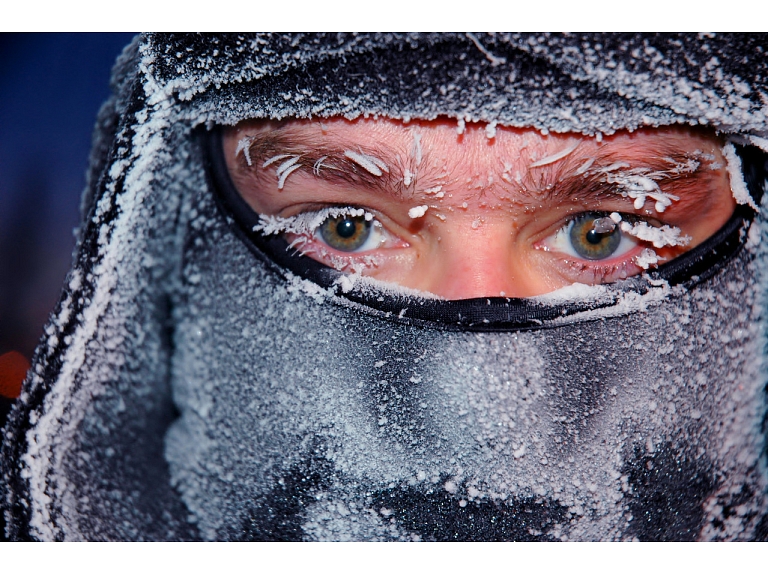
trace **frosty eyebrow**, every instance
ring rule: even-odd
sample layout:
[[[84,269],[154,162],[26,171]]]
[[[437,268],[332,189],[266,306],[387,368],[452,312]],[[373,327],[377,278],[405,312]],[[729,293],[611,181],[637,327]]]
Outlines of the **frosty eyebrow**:
[[[708,198],[711,193],[711,185],[716,173],[711,164],[706,165],[710,159],[703,154],[698,154],[669,147],[665,149],[649,150],[644,153],[625,154],[612,152],[596,154],[592,157],[575,156],[557,167],[548,170],[528,171],[520,183],[525,188],[524,192],[532,198],[545,198],[551,202],[566,200],[598,200],[613,199],[622,194],[622,186],[616,183],[617,175],[628,174],[638,178],[647,178],[656,182],[664,195],[678,197],[681,204],[692,204]]]
[[[331,183],[341,183],[361,186],[398,197],[402,196],[405,187],[403,183],[408,166],[404,166],[400,155],[393,150],[379,143],[369,147],[345,142],[313,142],[313,136],[297,138],[278,129],[253,136],[247,136],[239,142],[236,152],[236,161],[239,170],[246,174],[264,177],[263,169],[277,165],[280,190],[287,177],[296,170],[303,168],[316,177]]]
[[[237,171],[248,179],[256,178],[260,185],[267,178],[277,177],[278,190],[282,190],[291,174],[303,172],[332,184],[361,187],[400,199],[415,192],[428,194],[435,184],[449,185],[450,173],[436,173],[428,161],[416,164],[416,159],[379,141],[366,146],[358,141],[335,138],[326,134],[298,132],[289,127],[279,127],[241,138],[235,151]],[[532,163],[517,181],[516,192],[533,202],[547,201],[553,203],[567,201],[598,202],[628,195],[612,174],[622,174],[639,179],[652,176],[659,188],[656,192],[629,196],[641,207],[645,206],[645,195],[663,211],[670,203],[668,197],[676,196],[680,198],[678,205],[692,205],[711,196],[710,185],[716,171],[705,164],[714,160],[701,153],[662,143],[642,149],[602,149],[579,153],[576,145]],[[697,165],[688,169],[675,169],[692,163]],[[514,185],[513,180],[502,175],[502,180]],[[419,185],[414,181],[417,172]]]

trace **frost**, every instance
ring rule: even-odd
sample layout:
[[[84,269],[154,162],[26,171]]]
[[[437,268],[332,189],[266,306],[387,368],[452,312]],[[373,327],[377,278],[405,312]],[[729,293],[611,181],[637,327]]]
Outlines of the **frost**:
[[[244,118],[406,117],[424,120],[446,117],[547,131],[589,134],[679,123],[706,126],[724,133],[765,134],[767,101],[764,86],[744,74],[762,74],[760,57],[734,71],[719,36],[697,41],[695,36],[616,37],[598,47],[592,35],[341,35],[212,36],[204,42],[168,36],[144,36],[116,69],[114,109],[119,119],[112,164],[105,166],[91,213],[93,234],[82,246],[59,308],[50,321],[17,411],[5,430],[23,453],[2,470],[10,528],[28,520],[30,536],[45,539],[185,539],[187,520],[203,539],[269,538],[271,496],[301,492],[294,533],[308,540],[408,540],[420,538],[400,494],[411,493],[426,517],[447,513],[445,525],[464,525],[467,517],[516,511],[518,502],[527,501],[525,537],[573,540],[620,540],[642,535],[646,486],[690,498],[690,477],[716,476],[717,484],[690,507],[651,510],[660,528],[685,525],[685,537],[709,540],[754,539],[768,510],[764,455],[765,324],[765,222],[758,216],[747,233],[748,246],[711,276],[688,289],[645,277],[645,293],[619,286],[570,286],[528,302],[535,306],[585,305],[586,310],[546,322],[547,329],[489,332],[436,329],[411,320],[434,296],[352,273],[329,289],[272,269],[247,248],[216,209],[191,135],[196,126],[235,125]],[[406,67],[396,79],[384,69],[357,68],[346,77],[343,66],[393,48]],[[260,219],[264,233],[316,229],[315,213],[299,219]],[[370,86],[394,86],[398,78],[413,78],[424,97],[381,95]],[[304,74],[319,61],[333,64],[342,93],[326,90],[326,78]],[[343,295],[352,294],[389,301],[391,312],[376,311]],[[265,86],[259,98],[242,102],[242,87]],[[519,53],[542,64],[525,72],[513,55]],[[638,180],[630,183],[645,200],[658,202]],[[433,50],[434,42],[455,42],[451,51]],[[732,187],[744,181],[729,161]],[[437,523],[421,536],[444,536]],[[268,85],[279,77],[281,91],[270,95]],[[168,429],[171,405],[180,411]],[[603,175],[629,175],[619,167]],[[493,51],[509,57],[503,67]]]
[[[287,232],[302,235],[312,235],[328,218],[337,218],[342,216],[357,217],[364,217],[367,221],[371,221],[374,215],[361,208],[341,207],[330,207],[314,212],[307,212],[291,217],[283,217],[260,214],[258,224],[254,226],[253,231],[261,232],[265,235],[274,235]]]
[[[408,214],[411,219],[417,219],[423,217],[426,213],[428,209],[429,205],[420,205],[422,206],[417,206],[409,209]]]
[[[286,158],[294,157],[298,158],[298,156],[293,156],[289,154],[283,154],[281,155],[277,155],[267,159],[262,163],[262,168],[265,168],[276,162]]]
[[[644,241],[651,242],[655,248],[661,248],[667,246],[684,246],[689,244],[691,240],[690,236],[681,235],[681,230],[676,227],[665,225],[659,227],[651,226],[647,222],[641,221],[632,224],[623,220],[620,225],[621,231]]]
[[[768,153],[768,139],[766,138],[750,135],[749,139],[753,145],[757,146],[765,152]]]
[[[466,33],[466,35],[492,64],[493,67],[498,66],[506,63],[506,59],[502,57],[497,57],[487,50],[475,35],[471,33]]]
[[[313,165],[313,172],[316,176],[320,177],[320,172],[323,165],[324,160],[327,159],[327,156],[323,156],[319,158],[318,158]]]
[[[656,253],[651,249],[645,247],[639,255],[635,257],[635,261],[638,266],[642,268],[647,270],[651,266],[655,266],[659,263],[659,259]]]
[[[595,158],[589,158],[574,172],[576,176],[577,175],[580,175],[586,173],[588,169],[592,166],[595,160]]]
[[[577,140],[559,152],[541,159],[532,163],[529,167],[539,167],[551,164],[560,160],[566,157],[578,148],[581,142],[580,140]],[[585,171],[592,163],[588,160],[582,167]],[[576,175],[584,172],[577,170]]]
[[[612,184],[616,184],[621,191],[621,195],[634,199],[634,208],[638,210],[643,208],[648,197],[655,201],[655,208],[657,212],[663,212],[674,201],[680,200],[677,196],[663,192],[655,180],[664,178],[666,173],[658,172],[652,173],[642,168],[631,170],[622,170],[627,167],[627,164],[620,162],[598,171],[605,173],[604,182]]]
[[[413,138],[413,143],[411,152],[411,156],[414,160],[416,166],[420,165],[422,161],[422,154],[421,133],[417,130],[412,130]]]
[[[289,175],[295,171],[301,168],[303,166],[296,164],[287,168],[279,174],[277,189],[278,188],[279,190],[283,189],[286,180]]]
[[[492,122],[488,124],[487,124],[485,128],[485,133],[487,138],[490,139],[494,139],[496,136],[496,122]]]
[[[252,166],[252,162],[250,154],[250,147],[253,141],[252,137],[247,136],[238,141],[235,153],[236,158],[242,151],[245,158],[248,166]]]
[[[383,161],[373,156],[355,152],[347,149],[344,153],[345,156],[353,161],[370,173],[375,176],[382,176],[384,172],[389,172],[389,169]]]
[[[744,180],[743,176],[741,160],[738,156],[732,143],[728,142],[723,148],[723,153],[725,157],[733,196],[737,203],[741,205],[746,204],[756,211],[760,211],[751,195]]]

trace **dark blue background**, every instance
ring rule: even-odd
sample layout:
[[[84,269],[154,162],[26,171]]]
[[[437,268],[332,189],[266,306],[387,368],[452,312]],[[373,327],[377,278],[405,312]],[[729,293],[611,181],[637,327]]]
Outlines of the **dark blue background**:
[[[109,94],[110,70],[117,56],[133,34],[5,34],[0,34],[0,354],[15,349],[29,358],[42,332],[43,325],[58,299],[74,245],[73,229],[78,225],[80,196],[84,187],[92,131],[98,109]]]

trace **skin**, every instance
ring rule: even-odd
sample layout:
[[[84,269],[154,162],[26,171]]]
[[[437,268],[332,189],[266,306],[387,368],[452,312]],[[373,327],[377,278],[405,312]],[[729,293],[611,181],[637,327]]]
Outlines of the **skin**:
[[[379,119],[313,121],[246,121],[224,132],[224,149],[231,176],[239,192],[257,213],[286,218],[336,205],[364,208],[381,224],[381,244],[360,252],[349,253],[329,246],[320,234],[286,235],[308,256],[341,270],[353,271],[450,299],[497,296],[526,297],[544,294],[575,283],[592,284],[609,283],[644,271],[636,262],[643,249],[652,248],[662,264],[706,240],[728,220],[735,208],[719,140],[713,135],[681,127],[661,128],[619,133],[602,139],[573,134],[542,134],[538,131],[497,127],[491,138],[485,124],[468,124],[461,134],[455,121],[403,122]],[[586,212],[620,213],[625,221],[633,215],[652,226],[674,226],[691,239],[687,245],[658,247],[625,234],[630,249],[599,260],[587,260],[564,248],[564,229],[574,217]],[[639,209],[607,175],[642,168],[654,174],[661,191],[678,197],[662,212],[651,198]],[[265,161],[282,154],[298,155],[300,167],[286,177],[280,189],[277,170],[285,158],[263,167]],[[380,159],[387,168],[376,175],[350,158],[347,151]],[[254,140],[248,151],[251,165],[238,145],[246,136]],[[422,217],[411,217],[416,206],[429,206]],[[577,146],[558,160],[546,160]],[[594,162],[584,173],[578,173],[590,159]],[[692,160],[688,170],[679,170],[683,162]],[[324,156],[318,171],[312,167]]]

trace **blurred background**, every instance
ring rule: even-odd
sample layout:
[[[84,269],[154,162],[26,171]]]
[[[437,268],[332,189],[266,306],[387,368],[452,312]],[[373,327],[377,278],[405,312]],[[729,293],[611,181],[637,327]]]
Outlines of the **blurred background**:
[[[57,301],[70,264],[74,241],[73,229],[78,225],[80,195],[84,187],[92,130],[99,107],[109,94],[109,81],[112,64],[133,35],[125,33],[105,34],[29,34],[1,33],[0,38],[0,355],[15,349],[29,359],[42,333],[43,325]]]

